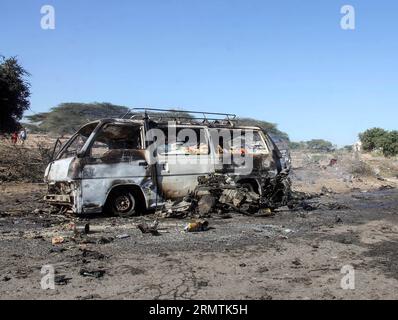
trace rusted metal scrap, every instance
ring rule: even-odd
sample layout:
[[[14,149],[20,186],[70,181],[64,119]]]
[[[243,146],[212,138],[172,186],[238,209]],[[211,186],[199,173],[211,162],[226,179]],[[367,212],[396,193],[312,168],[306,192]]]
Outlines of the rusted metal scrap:
[[[171,202],[173,201],[167,201],[156,213],[157,216],[161,218],[184,218],[191,212],[194,205],[193,200],[189,196],[181,201]]]
[[[261,187],[261,194],[257,193],[243,185],[235,183],[234,179],[226,174],[210,174],[210,175],[198,177],[198,185],[193,192],[182,201],[174,203],[168,202],[158,214],[162,217],[166,217],[183,218],[188,216],[205,217],[209,217],[212,213],[216,213],[220,214],[230,212],[236,212],[251,215],[259,213],[262,214],[271,212],[278,207],[286,205],[291,199],[290,181],[287,176],[279,175],[274,178],[264,178]]]

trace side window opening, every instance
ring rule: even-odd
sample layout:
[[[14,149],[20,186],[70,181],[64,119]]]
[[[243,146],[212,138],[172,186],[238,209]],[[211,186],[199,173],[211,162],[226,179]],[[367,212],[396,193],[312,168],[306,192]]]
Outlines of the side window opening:
[[[208,155],[210,152],[209,143],[204,128],[185,128],[179,127],[175,129],[175,135],[171,135],[167,127],[158,128],[163,131],[165,139],[165,144],[158,147],[158,153],[162,155]]]
[[[105,124],[93,142],[90,152],[90,157],[98,159],[118,159],[121,161],[131,160],[134,155],[134,151],[142,149],[141,136],[141,130],[140,126],[137,126],[125,124]]]
[[[268,148],[264,140],[261,136],[261,135],[260,131],[253,131],[253,135],[251,139],[249,139],[248,144],[249,148],[253,154],[268,154],[269,152]]]
[[[211,132],[215,149],[217,154],[268,154],[269,152],[268,148],[266,144],[262,138],[260,132],[255,130],[235,129],[212,129]]]

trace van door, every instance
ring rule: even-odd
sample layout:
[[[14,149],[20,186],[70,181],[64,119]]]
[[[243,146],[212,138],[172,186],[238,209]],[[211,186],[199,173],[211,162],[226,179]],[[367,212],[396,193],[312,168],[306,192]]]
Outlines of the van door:
[[[186,126],[177,125],[171,126],[160,127],[165,136],[165,143],[157,148],[157,170],[159,178],[159,182],[163,194],[166,199],[172,199],[181,198],[193,191],[198,184],[198,177],[214,172],[214,155],[210,148],[208,129],[204,126]]]
[[[148,177],[146,155],[145,151],[142,144],[142,138],[143,130],[142,126],[122,123],[106,123],[94,137],[86,154],[84,160],[85,164],[82,170],[82,199],[84,212],[95,212],[100,211],[105,203],[109,191],[114,187],[120,185],[142,185],[143,180]]]

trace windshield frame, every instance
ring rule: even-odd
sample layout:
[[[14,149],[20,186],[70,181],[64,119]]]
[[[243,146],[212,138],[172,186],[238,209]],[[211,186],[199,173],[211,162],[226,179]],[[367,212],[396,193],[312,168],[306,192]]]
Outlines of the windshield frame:
[[[82,149],[82,156],[86,157],[92,157],[92,154],[91,154],[94,144],[99,136],[103,131],[103,129],[107,126],[123,126],[134,127],[138,128],[139,134],[139,144],[140,144],[139,148],[132,150],[144,150],[144,140],[145,142],[144,135],[144,126],[141,124],[125,122],[102,122],[93,132],[92,137],[89,137]]]
[[[99,121],[94,121],[96,122],[92,122],[88,123],[80,128],[77,132],[72,135],[71,137],[61,149],[60,149],[55,158],[55,160],[60,160],[65,152],[74,141],[78,135],[80,135],[83,131],[87,129],[87,127],[95,125],[94,129],[91,131],[90,135],[88,135],[87,139],[81,149],[76,151],[76,156],[81,152],[87,148],[87,145],[92,138],[93,135],[96,131],[101,122]]]
[[[133,123],[127,122],[119,122],[115,121],[115,122],[106,121],[104,122],[100,122],[99,124],[92,133],[81,150],[82,156],[83,157],[87,156],[91,156],[91,152],[92,148],[98,137],[101,133],[104,127],[109,125],[122,126],[128,126],[140,128],[139,129],[140,138],[139,136],[140,145],[140,148],[135,150],[144,150],[145,142],[144,132],[144,128],[142,124]]]

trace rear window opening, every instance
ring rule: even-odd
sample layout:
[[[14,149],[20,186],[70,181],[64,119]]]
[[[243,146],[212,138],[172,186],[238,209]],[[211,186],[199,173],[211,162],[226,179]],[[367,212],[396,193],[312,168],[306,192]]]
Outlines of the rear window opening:
[[[215,148],[217,154],[269,154],[269,150],[264,140],[261,135],[261,132],[257,130],[237,129],[218,129],[212,128],[210,131]]]

